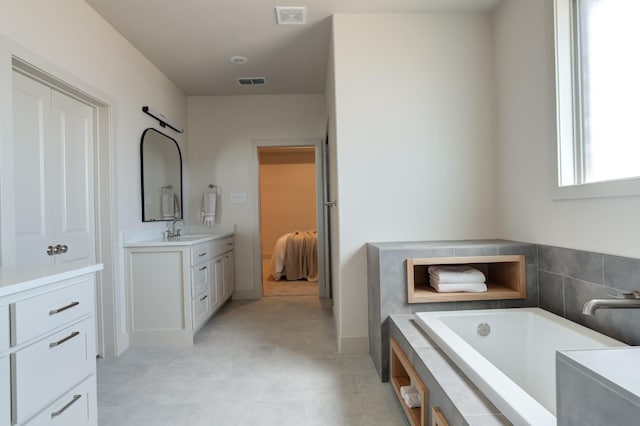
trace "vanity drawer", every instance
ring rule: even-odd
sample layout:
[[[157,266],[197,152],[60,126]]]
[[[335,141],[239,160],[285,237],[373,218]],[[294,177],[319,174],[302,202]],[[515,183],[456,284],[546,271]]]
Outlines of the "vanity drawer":
[[[77,280],[76,284],[30,298],[19,301],[11,305],[11,323],[12,327],[11,340],[12,346],[16,346],[56,328],[64,325],[92,313],[94,309],[94,295],[93,274]]]
[[[9,310],[8,306],[0,306],[0,352],[4,351],[4,350],[8,349],[9,345],[9,332],[10,328],[9,321]]]
[[[209,286],[211,274],[211,261],[207,261],[196,265],[191,268],[191,294],[192,298],[199,296],[210,287]]]
[[[46,406],[52,403],[52,400],[73,387],[87,377],[95,372],[95,357],[94,322],[92,317],[46,337],[27,347],[11,355],[12,373],[12,387],[13,405],[12,416],[14,423],[20,423],[29,418]]]
[[[202,324],[207,319],[209,311],[209,298],[210,296],[208,291],[200,296],[192,300],[192,323],[194,329],[199,328]]]
[[[193,265],[209,259],[212,257],[212,246],[211,242],[204,242],[206,243],[201,243],[194,246],[190,248],[191,261],[190,264]]]
[[[222,254],[234,249],[234,237],[230,236],[222,239],[214,240],[213,243],[213,256],[215,257]]]
[[[66,426],[70,425],[77,426],[87,426],[96,424],[96,392],[95,375],[93,375],[65,394],[32,419],[24,424],[30,426]]]

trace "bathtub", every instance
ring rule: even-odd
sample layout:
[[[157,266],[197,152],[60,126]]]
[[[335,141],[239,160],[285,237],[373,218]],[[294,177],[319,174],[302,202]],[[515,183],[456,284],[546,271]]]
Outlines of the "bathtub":
[[[555,352],[561,350],[623,346],[627,345],[539,308],[502,309],[416,313],[416,321],[447,355],[514,425],[556,425],[556,413]]]

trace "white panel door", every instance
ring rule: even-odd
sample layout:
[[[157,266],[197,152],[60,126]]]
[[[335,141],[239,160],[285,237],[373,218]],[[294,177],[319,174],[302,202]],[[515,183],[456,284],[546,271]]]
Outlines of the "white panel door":
[[[46,160],[57,157],[55,146],[45,142],[46,135],[50,133],[51,125],[51,89],[24,76],[14,72],[13,77],[14,152],[15,170],[14,180],[15,190],[15,214],[16,264],[28,265],[53,263],[53,257],[46,254],[46,247],[53,243],[53,234],[54,218],[46,206],[53,182],[47,178]]]
[[[235,282],[234,259],[234,252],[232,251],[224,255],[223,268],[224,266],[224,298],[226,299],[233,294],[235,287]]]
[[[93,108],[14,71],[13,76],[13,93],[15,172],[16,263],[20,265],[31,265],[95,259],[94,201],[93,190],[93,154],[94,132]],[[48,246],[67,246],[67,251],[53,256],[47,254]]]
[[[93,109],[89,106],[56,91],[52,91],[52,143],[58,146],[59,151],[57,167],[49,168],[57,172],[50,178],[57,181],[59,190],[56,198],[50,204],[55,216],[55,243],[67,246],[69,251],[55,256],[57,262],[65,262],[81,260],[93,261],[95,257],[94,231],[93,158],[94,129],[93,124]]]

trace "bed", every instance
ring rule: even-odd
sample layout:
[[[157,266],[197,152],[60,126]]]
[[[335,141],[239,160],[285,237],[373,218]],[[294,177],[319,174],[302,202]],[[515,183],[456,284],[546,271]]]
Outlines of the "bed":
[[[274,247],[271,262],[271,266],[273,277],[278,281],[282,279],[289,281],[305,279],[310,282],[318,282],[318,268],[317,231],[295,231],[281,236],[277,241]]]

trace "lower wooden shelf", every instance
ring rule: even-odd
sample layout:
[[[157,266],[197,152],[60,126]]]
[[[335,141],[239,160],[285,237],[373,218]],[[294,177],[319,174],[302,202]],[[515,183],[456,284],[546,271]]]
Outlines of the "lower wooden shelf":
[[[423,383],[413,368],[408,359],[398,344],[392,337],[390,340],[391,345],[390,360],[390,378],[391,384],[409,421],[412,426],[428,426],[428,390]],[[401,394],[400,387],[412,385],[419,391],[421,399],[421,407],[410,408],[405,402]]]

